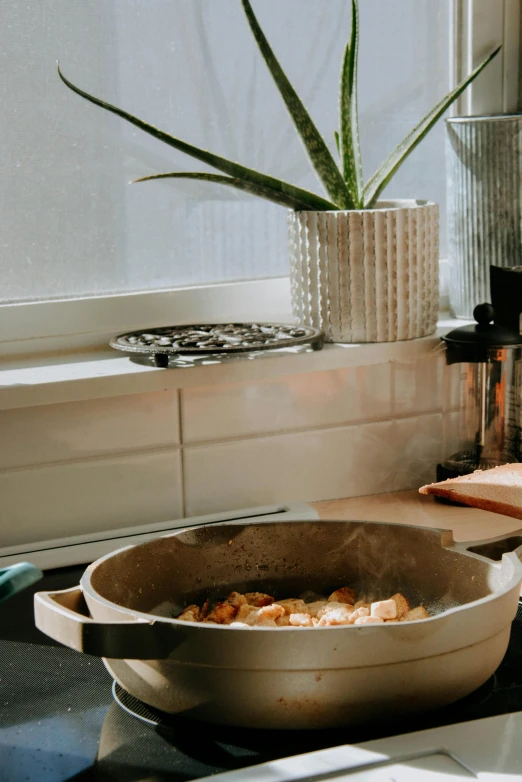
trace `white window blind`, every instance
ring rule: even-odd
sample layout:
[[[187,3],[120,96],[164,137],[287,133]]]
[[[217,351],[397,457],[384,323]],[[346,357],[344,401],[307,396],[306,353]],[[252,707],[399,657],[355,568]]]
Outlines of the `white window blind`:
[[[169,181],[128,185],[130,179],[156,172],[206,170],[202,164],[166,146],[70,92],[57,78],[55,63],[58,59],[65,75],[82,88],[189,142],[323,194],[250,32],[238,0],[190,0],[41,0],[37,3],[3,0],[0,12],[0,281],[1,303],[143,291],[207,283],[287,275],[286,210],[215,185]],[[449,90],[450,0],[361,0],[359,92],[363,157],[366,178],[422,116]],[[350,28],[350,4],[345,0],[253,0],[253,7],[279,59],[322,133],[334,151],[340,63]],[[386,196],[430,198],[444,206],[444,128],[442,122],[416,150],[386,191]]]

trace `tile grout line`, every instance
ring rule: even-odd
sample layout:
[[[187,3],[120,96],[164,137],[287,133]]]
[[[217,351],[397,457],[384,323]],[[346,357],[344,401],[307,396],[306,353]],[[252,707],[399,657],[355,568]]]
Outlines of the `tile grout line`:
[[[442,414],[442,408],[440,407],[417,413],[412,413],[398,414],[391,416],[387,416],[380,418],[370,418],[358,420],[353,422],[347,421],[334,424],[324,425],[319,424],[314,426],[293,429],[252,433],[245,435],[238,435],[233,437],[196,441],[183,444],[183,450],[195,448],[214,446],[225,444],[230,444],[252,440],[265,439],[334,430],[354,428],[375,424],[390,423],[397,421],[402,421]]]
[[[182,487],[182,503],[185,507],[185,449],[201,448],[245,442],[251,440],[273,439],[281,437],[356,428],[369,425],[390,423],[428,417],[442,414],[441,407],[420,413],[399,415],[375,419],[364,419],[354,422],[343,422],[327,426],[321,425],[290,430],[255,433],[229,438],[195,442],[188,444],[183,443],[180,429],[180,444],[110,452],[75,458],[61,459],[0,468],[0,476],[25,470],[33,470],[65,466],[122,459],[130,459],[143,455],[166,454],[179,452],[180,456]],[[178,414],[181,418],[181,409]]]
[[[112,452],[81,457],[39,462],[23,465],[16,465],[9,467],[0,468],[0,478],[2,475],[27,470],[33,470],[58,467],[88,463],[116,460],[136,457],[144,455],[166,454],[180,452],[181,447],[173,445],[159,447],[139,448],[133,450]]]

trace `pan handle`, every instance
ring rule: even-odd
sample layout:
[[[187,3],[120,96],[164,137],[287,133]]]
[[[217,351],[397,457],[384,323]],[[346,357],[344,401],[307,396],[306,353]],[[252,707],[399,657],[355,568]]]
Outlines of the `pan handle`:
[[[513,553],[522,561],[522,529],[501,536],[480,540],[455,543],[453,548],[462,553],[468,553],[475,554],[495,562],[499,562],[502,558],[504,554]]]
[[[97,622],[90,617],[81,587],[77,586],[72,588],[58,591],[36,593],[34,597],[35,625],[44,633],[60,643],[81,652],[97,656],[118,659],[165,659],[185,638],[183,631],[165,622],[153,621],[137,618],[131,621],[111,622]]]

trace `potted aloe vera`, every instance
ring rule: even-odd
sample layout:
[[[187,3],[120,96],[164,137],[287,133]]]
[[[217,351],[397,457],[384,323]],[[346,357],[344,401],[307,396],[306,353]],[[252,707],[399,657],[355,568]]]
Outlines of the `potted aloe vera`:
[[[340,127],[335,135],[339,162],[338,164],[281,67],[254,14],[249,0],[241,0],[251,31],[299,134],[325,193],[318,195],[196,147],[154,127],[123,110],[89,94],[73,84],[59,71],[60,77],[69,88],[87,100],[119,116],[159,140],[217,169],[219,174],[196,172],[158,174],[144,177],[137,181],[171,178],[204,180],[209,183],[230,186],[288,208],[291,288],[294,314],[302,323],[324,329],[328,342],[380,342],[420,337],[432,333],[436,327],[438,304],[438,206],[434,203],[416,200],[379,201],[380,195],[404,161],[453,102],[489,63],[499,50],[495,50],[463,81],[434,107],[395,149],[375,174],[364,185],[359,140],[357,100],[358,2],[353,0],[351,32],[342,63],[340,85]]]

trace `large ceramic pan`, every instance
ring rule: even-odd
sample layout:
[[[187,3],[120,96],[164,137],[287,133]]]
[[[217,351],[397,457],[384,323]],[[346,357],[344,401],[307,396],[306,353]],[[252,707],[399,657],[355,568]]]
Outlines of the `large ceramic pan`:
[[[86,569],[79,587],[61,592],[39,593],[35,596],[36,625],[45,633],[74,649],[103,657],[109,672],[128,692],[154,707],[197,719],[239,726],[271,728],[315,728],[360,723],[392,715],[436,708],[460,699],[484,683],[503,659],[517,605],[522,577],[522,532],[510,538],[465,545],[453,543],[451,532],[393,524],[358,522],[287,522],[221,523],[185,530],[104,556]],[[376,599],[401,591],[415,605],[422,602],[434,616],[424,621],[322,628],[243,629],[176,621],[175,617],[187,602],[203,601],[204,596],[225,597],[231,589],[267,591],[280,599],[310,590],[325,594],[346,583]]]

